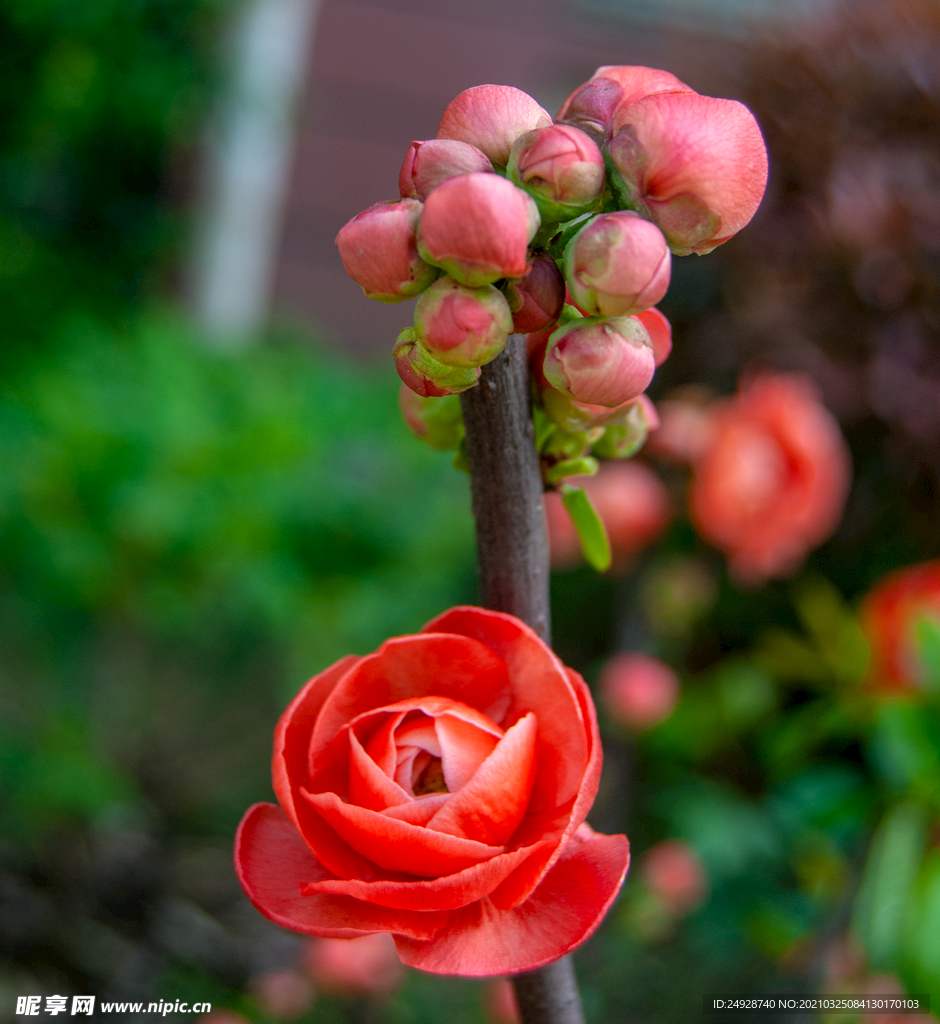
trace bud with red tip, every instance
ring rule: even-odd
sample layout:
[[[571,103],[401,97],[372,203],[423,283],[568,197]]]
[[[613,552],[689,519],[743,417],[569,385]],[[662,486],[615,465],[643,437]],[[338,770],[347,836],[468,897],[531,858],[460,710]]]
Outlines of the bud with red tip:
[[[512,318],[508,303],[502,293],[492,285],[469,289],[445,274],[420,296],[415,312],[415,327],[418,338],[434,357],[449,366],[471,368],[487,364],[502,351],[512,327]]]
[[[668,717],[676,705],[679,695],[679,682],[673,670],[660,659],[641,653],[617,654],[606,663],[599,679],[603,703],[611,717],[632,729],[646,730]]]
[[[619,108],[612,121],[609,154],[613,167],[611,183],[623,203],[642,210],[660,227],[675,255],[704,254],[730,238],[750,221],[760,202],[767,182],[767,154],[760,130],[751,112],[741,102],[676,92],[649,96]]]
[[[569,243],[565,252],[565,275],[575,304],[588,315],[621,316],[637,313],[655,305],[665,294],[670,281],[671,261],[668,245],[661,231],[653,224],[631,211],[618,211],[593,217]]]
[[[513,145],[507,168],[508,176],[535,199],[543,222],[566,221],[587,212],[595,207],[603,192],[605,177],[604,161],[600,149],[590,137],[576,127],[558,124],[532,130],[519,137]]]
[[[438,131],[438,139],[453,139],[469,143],[484,152],[494,165],[505,168],[513,142],[525,132],[552,124],[552,117],[528,94],[514,87],[486,84],[467,89],[456,97],[445,110]]]
[[[456,140],[436,139],[412,142],[401,168],[399,178],[399,186],[402,197],[425,200],[432,190],[444,181],[463,174],[478,172],[493,172],[493,166],[488,157],[475,146]]]
[[[460,283],[473,288],[489,284],[503,277],[522,277],[527,271],[527,247],[541,224],[537,208],[530,196],[499,175],[477,172],[449,179],[430,192],[421,217],[417,249],[425,261],[443,269]]]
[[[416,243],[416,232],[423,205],[414,199],[404,199],[400,201],[378,203],[359,214],[342,227],[335,239],[345,270],[362,288],[366,295],[387,303],[399,302],[412,297],[427,288],[440,272],[420,258]]]
[[[554,388],[579,402],[610,407],[619,406],[642,393],[652,379],[655,367],[653,350],[646,330],[636,319],[629,317],[601,318],[593,317],[579,319],[564,325],[551,335],[543,366],[544,377]]]
[[[507,280],[504,290],[512,314],[513,332],[527,334],[543,330],[556,321],[563,309],[565,298],[565,284],[563,276],[554,260],[541,253],[531,260],[526,274],[521,278]]]
[[[436,397],[422,397],[402,383],[399,393],[399,409],[406,424],[415,436],[437,451],[448,451],[457,449],[465,435],[459,398],[455,395]]]
[[[638,66],[601,66],[590,80],[572,93],[559,111],[556,120],[573,124],[592,135],[602,137],[606,135],[617,109],[622,105],[629,104],[647,96],[663,92],[693,92],[690,88],[666,71]]]
[[[400,332],[393,351],[396,369],[403,383],[417,395],[424,397],[438,397],[456,394],[476,385],[480,372],[479,367],[467,369],[447,365],[437,359],[419,342],[415,328],[406,328]]]

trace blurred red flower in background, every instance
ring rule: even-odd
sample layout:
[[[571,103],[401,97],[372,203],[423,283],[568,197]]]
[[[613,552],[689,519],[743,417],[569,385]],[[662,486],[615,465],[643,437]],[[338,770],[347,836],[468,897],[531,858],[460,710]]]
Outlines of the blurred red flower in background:
[[[701,534],[728,556],[730,572],[743,584],[758,585],[770,578],[790,575],[797,570],[807,552],[831,536],[841,518],[851,477],[850,455],[835,419],[819,401],[813,383],[804,376],[764,372],[744,380],[735,398],[714,402],[700,430],[706,443],[693,462],[694,476],[690,494],[691,520]],[[668,410],[663,408],[663,433],[669,436]]]
[[[385,996],[395,991],[404,980],[404,970],[396,952],[394,942],[389,934],[379,933],[348,939],[312,937],[304,949],[304,965],[318,987],[325,991],[345,995]]]
[[[630,728],[643,730],[657,724],[670,715],[679,698],[680,688],[676,674],[666,663],[655,657],[641,653],[623,653],[614,656],[605,664],[600,677],[601,700],[611,717]]]
[[[927,619],[940,632],[940,559],[904,568],[888,575],[871,590],[862,602],[860,616],[862,627],[870,646],[869,681],[872,686],[901,690],[924,687],[928,681],[928,669],[918,651],[918,633]]]
[[[654,893],[669,912],[677,916],[688,913],[701,904],[707,892],[708,884],[706,875],[695,851],[686,843],[676,839],[660,841],[649,849],[644,856],[642,864],[642,874],[650,890]]]

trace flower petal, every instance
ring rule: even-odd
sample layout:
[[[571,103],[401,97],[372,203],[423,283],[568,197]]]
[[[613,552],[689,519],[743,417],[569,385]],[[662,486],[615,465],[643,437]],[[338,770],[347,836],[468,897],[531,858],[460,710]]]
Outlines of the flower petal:
[[[424,826],[451,797],[451,793],[431,793],[411,800],[407,803],[388,808],[382,812],[386,816],[418,826]]]
[[[457,909],[484,897],[538,848],[538,844],[504,854],[456,873],[432,880],[412,882],[395,882],[381,881],[368,883],[351,880],[324,879],[311,883],[304,891],[315,892],[344,893],[359,899],[389,907],[405,909],[439,911]]]
[[[470,781],[446,803],[428,823],[430,829],[494,846],[507,843],[520,824],[528,804],[536,771],[534,758],[537,732],[536,715],[529,713],[509,729],[491,755],[483,762]]]
[[[312,764],[347,723],[361,714],[383,708],[409,698],[431,696],[448,697],[483,711],[508,693],[509,683],[506,666],[496,652],[487,645],[465,636],[429,635],[425,634],[390,639],[374,654],[364,657],[345,675],[326,700],[313,728],[313,737],[310,747]]]
[[[578,793],[589,758],[588,723],[563,665],[535,632],[511,615],[468,606],[452,608],[423,627],[424,632],[458,634],[472,638],[487,646],[505,662],[511,682],[513,698],[504,718],[496,722],[505,728],[532,710],[537,714],[539,728],[536,760],[539,768],[530,803],[531,810],[559,807]]]
[[[553,868],[527,901],[512,910],[498,910],[487,897],[450,914],[447,924],[430,942],[396,937],[397,950],[403,963],[432,973],[484,976],[510,974],[532,970],[558,959],[582,943],[593,933],[619,891],[629,863],[629,847],[626,837],[599,835],[585,825],[574,835]]]
[[[360,658],[349,654],[307,682],[283,712],[275,730],[272,766],[273,785],[277,798],[288,817],[297,825],[297,813],[295,809],[296,788],[308,783],[308,755],[312,730],[324,703],[338,682]]]
[[[451,714],[441,714],[435,720],[435,726],[440,743],[443,773],[450,792],[456,793],[470,780],[480,765],[492,752],[501,739],[490,729],[484,730],[464,717]]]
[[[349,762],[349,798],[351,803],[373,810],[380,811],[392,806],[408,802],[413,798],[385,774],[362,747],[353,730],[349,728],[348,733],[350,751]]]
[[[459,871],[502,853],[503,849],[419,827],[363,808],[344,803],[333,793],[310,794],[304,791],[303,795],[323,818],[348,845],[381,867],[423,877],[433,878]]]
[[[538,856],[530,858],[492,894],[493,903],[502,910],[517,906],[527,899],[561,854],[569,839],[583,822],[596,796],[602,764],[602,749],[594,705],[588,688],[578,673],[566,668],[566,672],[579,701],[584,718],[589,723],[588,736],[590,743],[589,761],[576,798],[568,805],[559,809],[553,814],[527,815],[513,840],[514,844],[532,842],[535,837],[547,838],[554,833],[557,837],[555,848],[542,860]]]
[[[240,881],[248,897],[261,913],[279,925],[298,931],[329,937],[348,938],[375,932],[388,932],[423,940],[431,939],[446,921],[448,915],[441,913],[389,908],[355,899],[347,895],[327,894],[301,895],[302,886],[329,878],[294,826],[275,804],[260,803],[248,809],[236,835],[235,866]]]

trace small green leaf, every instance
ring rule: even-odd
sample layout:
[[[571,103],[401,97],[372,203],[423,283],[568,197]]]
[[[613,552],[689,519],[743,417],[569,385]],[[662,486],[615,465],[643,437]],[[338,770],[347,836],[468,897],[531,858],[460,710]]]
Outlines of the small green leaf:
[[[604,525],[583,489],[564,485],[561,489],[562,501],[574,524],[579,536],[586,561],[598,571],[605,571],[611,565],[611,549]]]
[[[598,461],[590,456],[576,458],[567,459],[552,466],[544,472],[544,476],[547,483],[557,483],[568,477],[584,475],[594,475],[598,469]]]

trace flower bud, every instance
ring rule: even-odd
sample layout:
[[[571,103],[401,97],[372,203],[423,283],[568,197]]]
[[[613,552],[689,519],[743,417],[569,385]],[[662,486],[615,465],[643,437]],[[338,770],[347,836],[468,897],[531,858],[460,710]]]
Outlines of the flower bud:
[[[425,397],[439,397],[459,393],[475,385],[480,373],[479,368],[464,369],[446,365],[438,360],[419,342],[414,328],[406,328],[400,332],[393,351],[397,371],[404,384],[418,395]]]
[[[428,197],[420,221],[418,249],[423,259],[443,269],[460,283],[472,288],[489,284],[503,277],[522,277],[527,271],[527,246],[541,224],[537,208],[530,196],[499,175],[476,172],[449,179],[437,187]]]
[[[552,117],[528,94],[514,87],[486,84],[467,89],[456,97],[445,110],[438,131],[438,139],[452,139],[466,142],[483,151],[495,165],[505,168],[513,142],[525,132],[552,124]]]
[[[400,169],[399,182],[400,193],[403,197],[425,200],[432,190],[444,181],[463,174],[478,172],[493,172],[493,167],[488,157],[475,146],[456,140],[437,139],[425,141],[413,141]]]
[[[417,394],[409,387],[402,384],[399,393],[399,408],[405,422],[417,438],[422,440],[432,448],[442,451],[456,450],[465,435],[459,398],[456,394],[439,397],[423,397]]]
[[[647,729],[665,719],[672,711],[679,698],[679,682],[673,670],[658,658],[640,653],[618,654],[608,661],[601,672],[600,685],[604,705],[612,718],[633,729]]]
[[[415,329],[419,341],[437,359],[449,366],[467,368],[479,367],[489,362],[503,350],[512,327],[512,318],[507,301],[501,292],[491,284],[478,288],[466,288],[449,276],[443,276],[420,297],[415,310]]]
[[[416,245],[416,232],[421,214],[422,204],[414,199],[376,203],[355,217],[342,227],[335,239],[345,270],[359,284],[367,296],[388,303],[400,302],[421,292],[438,276],[438,270],[420,258]]]
[[[618,410],[618,415],[607,424],[603,434],[592,446],[592,454],[602,458],[630,458],[643,447],[650,432],[658,429],[659,421],[656,409],[652,402],[644,393]]]
[[[563,326],[551,335],[543,366],[545,377],[553,387],[580,402],[611,407],[619,406],[642,393],[651,381],[655,368],[654,356],[648,334],[638,321],[629,317],[611,318],[586,318]]]
[[[562,310],[565,298],[565,284],[563,276],[554,260],[543,254],[534,257],[530,262],[528,270],[522,278],[507,280],[504,290],[511,311],[514,332],[524,334],[541,331],[556,321]]]
[[[670,280],[671,262],[668,245],[660,230],[653,224],[631,211],[618,211],[593,217],[569,243],[565,252],[565,276],[575,304],[589,315],[623,316],[640,312],[654,305],[665,295]]]
[[[605,427],[627,413],[640,398],[632,399],[616,407],[610,407],[578,402],[547,384],[541,388],[541,402],[546,414],[553,422],[567,432],[573,434],[581,433]]]
[[[536,200],[543,222],[555,222],[568,220],[588,211],[596,205],[602,194],[605,180],[604,160],[600,150],[592,139],[577,128],[567,125],[553,125],[528,132],[518,138],[513,145],[507,168],[508,176]]]
[[[712,98],[689,92],[652,95],[618,109],[612,123],[609,153],[613,168],[611,183],[623,202],[641,208],[661,229],[675,255],[705,254],[726,241],[749,222],[761,201],[767,181],[767,156],[761,132],[751,112],[741,102]]]
[[[656,364],[657,368],[667,359],[672,349],[672,332],[669,320],[657,308],[650,308],[634,315],[645,327],[651,339]]]
[[[606,134],[618,107],[661,92],[693,92],[669,72],[637,66],[601,66],[590,80],[572,93],[563,105],[555,120],[573,124],[589,134],[602,137]]]

